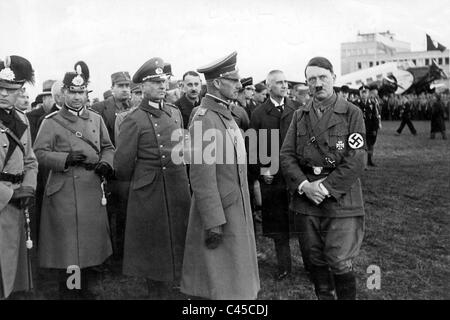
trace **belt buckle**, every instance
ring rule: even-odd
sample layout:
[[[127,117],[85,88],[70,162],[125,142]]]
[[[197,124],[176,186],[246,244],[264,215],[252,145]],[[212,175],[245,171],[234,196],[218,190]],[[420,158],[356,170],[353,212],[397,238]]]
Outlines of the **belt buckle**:
[[[317,175],[321,174],[323,167],[319,167],[313,166],[313,171],[315,175]]]

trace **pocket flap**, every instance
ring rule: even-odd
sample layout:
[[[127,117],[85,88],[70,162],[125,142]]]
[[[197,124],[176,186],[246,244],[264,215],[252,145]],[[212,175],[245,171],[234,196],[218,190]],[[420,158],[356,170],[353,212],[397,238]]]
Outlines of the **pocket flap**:
[[[330,131],[330,136],[347,136],[349,132],[347,127],[337,126]]]
[[[133,189],[136,190],[148,185],[152,183],[154,180],[156,176],[156,171],[151,171],[144,173],[144,174],[133,182]]]
[[[48,186],[47,184],[46,195],[49,196],[50,196],[61,190],[64,184],[65,180],[61,179],[59,180],[50,180]]]
[[[238,199],[239,194],[236,190],[232,191],[226,195],[222,197],[221,198],[223,209],[225,209],[234,204]]]

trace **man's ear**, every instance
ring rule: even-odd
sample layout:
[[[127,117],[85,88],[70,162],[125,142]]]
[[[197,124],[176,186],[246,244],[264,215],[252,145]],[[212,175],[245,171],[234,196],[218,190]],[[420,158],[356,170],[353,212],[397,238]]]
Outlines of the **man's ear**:
[[[220,79],[214,79],[213,82],[214,87],[219,90],[220,86],[221,86],[221,82]]]

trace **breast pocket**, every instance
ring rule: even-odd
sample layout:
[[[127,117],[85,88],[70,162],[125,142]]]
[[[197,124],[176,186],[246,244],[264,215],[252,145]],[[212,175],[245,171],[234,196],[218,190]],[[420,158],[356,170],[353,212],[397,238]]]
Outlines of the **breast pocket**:
[[[339,153],[341,153],[345,152],[348,147],[347,145],[347,141],[349,132],[348,133],[348,128],[344,126],[338,126],[330,130],[329,137],[329,146],[331,150],[336,151]]]
[[[306,144],[307,146],[308,138],[308,133],[306,129],[307,128],[300,124],[299,125],[297,128],[297,145],[296,143],[297,153],[299,155],[303,155]]]

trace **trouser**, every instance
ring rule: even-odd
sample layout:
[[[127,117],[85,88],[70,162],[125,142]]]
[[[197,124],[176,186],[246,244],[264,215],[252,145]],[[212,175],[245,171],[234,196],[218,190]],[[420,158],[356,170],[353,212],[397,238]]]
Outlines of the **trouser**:
[[[447,139],[446,135],[446,131],[444,130],[439,132],[440,134],[441,132],[442,138],[443,139],[445,139],[443,140]],[[431,139],[435,139],[436,134],[437,132],[431,132],[430,137]]]
[[[123,259],[125,229],[128,192],[129,184],[126,182],[115,180],[111,181],[108,181],[107,210],[111,233],[111,240],[113,248],[113,257],[117,260]]]
[[[171,284],[170,282],[159,281],[147,278],[147,280],[146,278],[147,284],[149,299],[154,300],[170,300],[173,298],[173,294]]]
[[[414,136],[415,134],[416,136],[417,132],[415,128],[410,119],[407,119],[403,118],[399,128],[397,129],[397,133],[400,134],[405,126],[406,125],[407,125],[410,131]]]
[[[356,284],[355,278],[353,272],[352,260],[358,255],[364,233],[364,216],[337,218],[328,218],[304,215],[300,216],[300,242],[309,258],[311,265],[312,278],[315,286],[316,294],[319,299],[329,299],[335,296],[334,290],[336,287],[336,293],[340,299],[351,299],[355,296]]]
[[[279,234],[272,236],[274,243],[277,260],[278,268],[279,273],[286,271],[290,273],[292,269],[292,265],[290,245],[290,237],[288,233],[279,233]],[[310,262],[308,257],[307,252],[301,244],[301,240],[298,236],[299,245],[305,270],[310,272]]]

